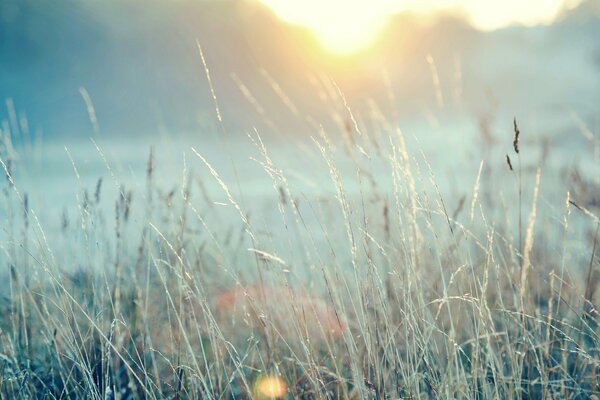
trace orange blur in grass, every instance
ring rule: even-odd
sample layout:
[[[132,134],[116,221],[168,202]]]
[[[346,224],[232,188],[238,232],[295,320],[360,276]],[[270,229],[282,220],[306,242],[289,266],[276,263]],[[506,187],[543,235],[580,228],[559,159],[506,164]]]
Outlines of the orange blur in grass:
[[[270,311],[271,320],[277,324],[282,334],[289,324],[290,312],[290,307],[298,313],[297,317],[306,325],[306,332],[314,339],[321,337],[324,332],[327,337],[333,338],[340,337],[346,329],[345,324],[340,321],[332,306],[316,296],[306,296],[288,288],[268,287],[262,288],[258,285],[252,285],[245,289],[237,288],[221,292],[217,297],[217,308],[221,314],[230,316],[240,314],[244,309],[247,315],[256,318],[255,309],[250,305],[250,301],[256,301],[262,311]],[[263,302],[267,302],[269,306],[264,308]]]
[[[287,392],[287,387],[285,383],[281,378],[274,376],[265,376],[260,378],[256,381],[255,388],[255,396],[260,399],[281,398],[285,396]]]

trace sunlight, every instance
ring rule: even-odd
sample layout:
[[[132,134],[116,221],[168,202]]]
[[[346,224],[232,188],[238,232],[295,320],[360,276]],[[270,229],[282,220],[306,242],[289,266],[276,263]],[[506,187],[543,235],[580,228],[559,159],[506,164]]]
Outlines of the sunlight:
[[[351,54],[366,49],[374,43],[391,16],[402,11],[413,11],[426,14],[442,11],[457,12],[467,17],[476,28],[483,30],[492,30],[515,23],[530,25],[551,22],[564,7],[572,7],[580,2],[580,0],[548,0],[537,2],[524,2],[520,0],[508,0],[501,2],[493,0],[407,0],[400,2],[392,0],[275,0],[259,0],[287,22],[307,28],[327,51],[341,55]]]
[[[331,0],[327,1],[315,0],[260,0],[275,11],[285,21],[308,28],[326,50],[340,55],[354,53],[367,48],[377,39],[377,35],[385,25],[390,9],[390,2],[386,0],[380,0],[369,3],[364,1]]]

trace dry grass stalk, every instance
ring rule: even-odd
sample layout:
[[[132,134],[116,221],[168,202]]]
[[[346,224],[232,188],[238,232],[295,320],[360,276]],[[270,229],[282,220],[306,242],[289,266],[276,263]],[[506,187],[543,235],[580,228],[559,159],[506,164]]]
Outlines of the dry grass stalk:
[[[525,239],[524,250],[522,255],[523,259],[521,274],[521,286],[520,293],[521,301],[525,302],[525,292],[529,286],[527,281],[528,279],[529,270],[531,267],[531,254],[534,242],[534,229],[537,216],[537,201],[539,192],[541,173],[540,169],[538,169],[536,175],[534,190],[532,198],[532,208],[529,217]]]

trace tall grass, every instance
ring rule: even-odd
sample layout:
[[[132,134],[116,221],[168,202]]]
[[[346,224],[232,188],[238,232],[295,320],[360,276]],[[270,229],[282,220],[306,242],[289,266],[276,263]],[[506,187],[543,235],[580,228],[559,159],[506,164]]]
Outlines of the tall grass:
[[[598,314],[596,309],[598,218],[589,196],[557,198],[558,216],[536,230],[538,197],[544,169],[532,174],[521,168],[521,157],[527,158],[527,145],[519,147],[517,122],[514,148],[518,155],[518,189],[514,198],[502,199],[484,161],[463,188],[470,192],[460,199],[446,198],[425,155],[410,149],[399,129],[371,135],[350,113],[353,122],[340,126],[344,134],[331,136],[322,129],[312,140],[321,161],[312,163],[315,170],[327,171],[330,183],[321,196],[327,207],[298,191],[257,131],[248,136],[255,149],[255,160],[270,181],[271,209],[280,220],[268,223],[249,215],[240,196],[245,182],[228,182],[200,150],[192,149],[175,190],[157,187],[155,151],[151,150],[146,171],[146,189],[140,193],[126,189],[106,161],[109,183],[76,189],[78,202],[73,220],[63,215],[60,232],[47,232],[13,175],[11,159],[3,160],[5,219],[3,227],[10,240],[2,245],[8,273],[8,287],[0,316],[0,397],[5,398],[90,398],[94,399],[189,398],[266,398],[273,396],[308,399],[357,398],[589,398],[598,393]],[[582,214],[595,232],[583,257],[570,246],[572,212]],[[201,182],[214,181],[239,221],[232,227],[211,217],[215,205]],[[50,245],[49,233],[80,244],[79,255],[73,258]],[[103,188],[112,181],[117,188],[117,199],[106,197]],[[525,231],[521,225],[521,208],[531,205]],[[508,169],[493,174],[511,174]]]

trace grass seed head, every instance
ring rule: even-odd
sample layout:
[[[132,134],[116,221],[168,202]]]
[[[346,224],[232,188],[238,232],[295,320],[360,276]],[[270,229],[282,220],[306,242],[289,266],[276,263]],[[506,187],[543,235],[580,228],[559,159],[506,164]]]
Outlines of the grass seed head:
[[[506,154],[506,159],[508,166],[511,171],[513,171],[513,168],[511,160],[508,154]]]
[[[519,153],[520,131],[517,124],[516,118],[514,118],[513,123],[514,131],[515,135],[514,137],[513,144],[514,150],[516,154],[520,154]]]

